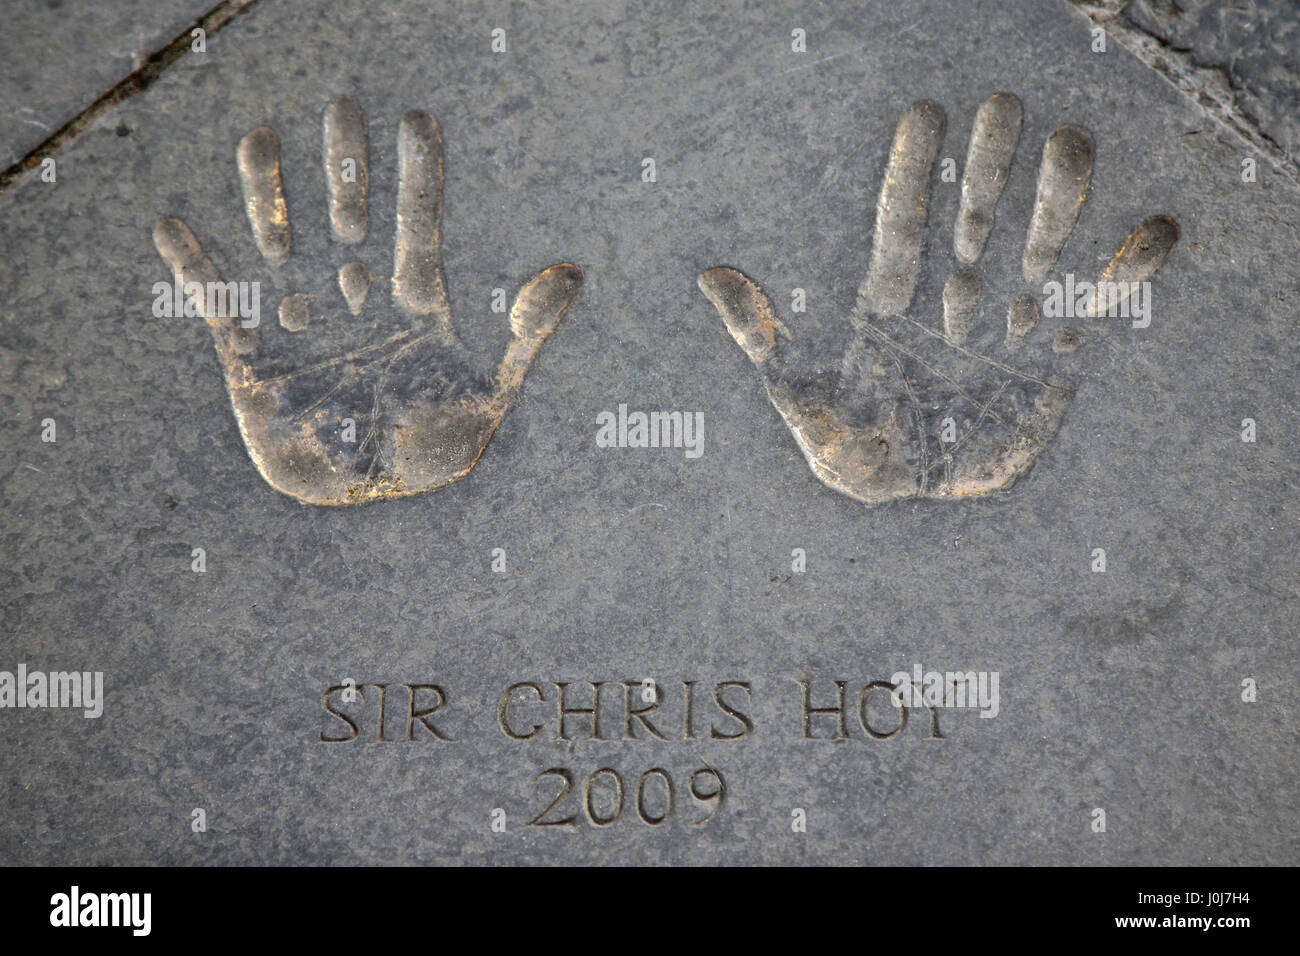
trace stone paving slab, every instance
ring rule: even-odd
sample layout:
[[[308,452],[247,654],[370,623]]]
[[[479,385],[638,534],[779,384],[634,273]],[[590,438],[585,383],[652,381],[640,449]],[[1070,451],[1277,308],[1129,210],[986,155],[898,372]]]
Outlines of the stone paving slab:
[[[0,61],[6,65],[0,73],[0,166],[7,167],[18,161],[122,78],[145,64],[151,55],[200,18],[214,5],[214,0],[115,0],[111,4],[89,0],[9,0],[5,7],[5,24],[0,33]]]
[[[1071,0],[1082,12],[1205,109],[1207,114],[1254,150],[1263,154],[1280,172],[1299,182],[1300,118],[1300,7],[1288,0],[1249,0],[1240,3],[1217,0]]]
[[[1296,545],[1297,188],[1262,162],[1256,182],[1241,181],[1242,149],[1193,103],[1119,46],[1092,53],[1090,21],[1071,7],[1020,0],[790,5],[639,3],[384,5],[323,1],[261,6],[226,26],[204,62],[183,59],[60,152],[56,183],[29,174],[0,195],[0,517],[2,670],[103,672],[103,716],[56,708],[2,709],[0,860],[9,863],[743,863],[1296,864]],[[1056,437],[1015,486],[988,497],[863,505],[819,483],[695,278],[704,268],[733,265],[768,290],[806,368],[835,366],[870,253],[874,203],[900,113],[921,98],[943,105],[948,127],[938,155],[963,165],[971,119],[988,94],[1007,90],[1024,103],[1024,132],[983,261],[982,322],[997,325],[1016,292],[1041,143],[1062,122],[1082,125],[1097,144],[1090,193],[1059,266],[1092,278],[1143,217],[1172,216],[1182,237],[1153,283],[1150,327],[1095,323],[1069,373],[1077,390]],[[321,327],[351,319],[332,282],[345,254],[331,241],[320,155],[324,104],[343,93],[362,104],[369,133],[370,228],[357,256],[380,278],[392,263],[398,125],[408,108],[435,113],[445,142],[443,261],[454,324],[476,362],[491,368],[510,336],[491,299],[557,261],[581,265],[583,292],[541,350],[514,407],[468,477],[430,494],[343,508],[310,507],[268,487],[246,453],[204,322],[153,316],[154,284],[172,278],[150,238],[161,217],[183,218],[227,280],[263,282],[268,327],[282,292],[318,288]],[[855,708],[864,686],[915,666],[1000,674],[1000,711],[939,710],[939,740],[923,707],[887,738],[864,733]],[[277,130],[295,245],[278,269],[257,255],[241,203],[235,144],[261,124]],[[704,451],[598,447],[597,415],[620,407],[704,413]],[[960,188],[935,174],[917,299],[926,322],[937,324]],[[598,827],[583,807],[586,782],[602,767],[617,771],[625,789],[622,815]],[[558,682],[572,708],[590,702],[591,681],[604,681],[600,741],[579,716],[556,741]],[[825,708],[845,681],[847,740],[822,716],[802,739],[801,680]],[[663,691],[658,739],[622,713],[649,678]],[[664,824],[637,819],[638,780],[653,819],[666,775],[677,799]],[[358,725],[357,740],[321,700],[351,678],[364,700],[326,699]],[[591,781],[597,823],[612,811],[612,773]],[[889,730],[898,712],[869,695],[868,723]],[[446,703],[429,721],[451,742],[406,717],[437,702],[436,684]],[[517,741],[498,724],[503,691],[522,682],[506,715]],[[805,290],[807,312],[790,314],[794,288]],[[807,53],[792,52],[792,29],[806,31]],[[381,695],[389,741],[375,740]]]

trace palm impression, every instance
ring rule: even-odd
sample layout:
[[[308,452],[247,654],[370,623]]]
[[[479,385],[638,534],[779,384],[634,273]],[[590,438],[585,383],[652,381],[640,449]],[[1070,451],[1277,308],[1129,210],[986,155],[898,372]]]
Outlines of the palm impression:
[[[1024,293],[1008,303],[1004,325],[977,322],[981,283],[973,268],[950,276],[942,291],[943,324],[918,321],[910,312],[921,263],[929,181],[947,123],[941,107],[923,100],[908,108],[898,124],[878,202],[870,268],[849,318],[857,333],[836,375],[801,376],[782,360],[788,332],[757,285],[735,269],[716,267],[699,276],[699,286],[720,313],[730,333],[762,373],[767,394],[788,425],[815,475],[828,486],[868,504],[903,498],[976,496],[1007,487],[1028,469],[1056,433],[1073,391],[1056,379],[1058,363],[1085,342],[1075,328],[1040,328],[1037,298]],[[1050,135],[1043,149],[1021,268],[1028,288],[1041,288],[1076,222],[1088,190],[1094,150],[1088,133],[1067,124]],[[999,92],[981,105],[972,128],[954,237],[956,258],[971,266],[981,257],[1019,140],[1023,112],[1017,97]],[[1088,316],[1106,313],[1161,267],[1179,238],[1173,219],[1156,215],[1136,227],[1103,271],[1083,309]]]
[[[499,367],[485,375],[474,369],[454,333],[440,263],[443,168],[442,136],[434,116],[413,110],[401,119],[398,138],[399,171],[391,296],[371,295],[371,270],[361,261],[346,262],[315,294],[289,293],[279,304],[278,319],[252,324],[231,309],[216,271],[189,227],[179,219],[163,219],[154,230],[154,243],[210,327],[243,440],[260,473],[276,489],[312,504],[342,505],[420,493],[444,486],[469,473],[518,394],[535,354],[579,293],[584,276],[576,265],[555,264],[530,280],[517,295],[510,313],[511,339]],[[356,101],[343,96],[330,102],[324,113],[324,160],[332,240],[344,247],[360,246],[369,230],[366,123]],[[261,258],[278,268],[290,258],[292,231],[280,175],[279,140],[271,129],[262,127],[242,138],[236,155],[248,220]]]

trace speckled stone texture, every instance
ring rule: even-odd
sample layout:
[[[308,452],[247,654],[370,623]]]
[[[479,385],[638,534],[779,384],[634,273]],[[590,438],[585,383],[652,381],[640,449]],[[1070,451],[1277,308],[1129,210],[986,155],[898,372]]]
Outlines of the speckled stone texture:
[[[1124,7],[1124,20],[1175,50],[1188,51],[1195,66],[1221,72],[1239,109],[1293,158],[1300,149],[1300,10],[1292,0],[1247,0],[1243,2],[1209,2],[1198,0],[1139,0]]]
[[[0,36],[0,145],[0,167],[7,167],[21,158],[123,77],[146,62],[150,54],[200,18],[214,3],[210,0],[6,0]]]
[[[0,669],[103,671],[105,714],[0,708],[0,863],[708,863],[1297,864],[1297,431],[1298,190],[1262,163],[1256,183],[1241,182],[1241,146],[1216,131],[1197,106],[1121,48],[1090,52],[1090,22],[1069,4],[1006,0],[778,4],[618,2],[444,4],[320,0],[259,5],[59,152],[56,184],[25,176],[0,196]],[[1154,213],[1176,218],[1182,239],[1154,283],[1150,328],[1109,320],[1088,330],[1062,429],[1025,478],[994,497],[863,506],[817,481],[695,279],[707,267],[733,265],[763,283],[808,367],[833,367],[869,253],[873,207],[897,117],[913,100],[932,98],[948,112],[942,155],[963,163],[975,108],[999,89],[1023,100],[1023,139],[980,270],[986,286],[977,322],[1003,322],[1007,293],[1020,291],[1020,255],[1042,141],[1062,122],[1083,125],[1097,143],[1091,193],[1058,267],[1091,280],[1134,225]],[[227,279],[264,283],[263,319],[274,323],[278,273],[256,255],[240,204],[235,143],[262,123],[279,132],[297,265],[322,291],[322,321],[348,320],[332,275],[350,257],[330,241],[320,153],[322,108],[341,92],[363,105],[370,137],[372,295],[388,295],[398,120],[411,107],[437,115],[447,148],[443,260],[455,326],[485,369],[502,353],[509,329],[490,301],[555,261],[581,265],[587,284],[529,372],[521,397],[468,477],[435,493],[354,508],[308,507],[269,488],[243,450],[207,330],[199,319],[154,318],[152,285],[170,279],[150,235],[164,215],[190,223]],[[588,682],[652,679],[665,690],[664,713],[680,715],[682,681],[696,681],[696,738],[556,742],[553,682],[571,682],[570,705],[589,702]],[[892,739],[868,738],[852,713],[861,686],[921,666],[1000,673],[999,716],[944,710],[937,740],[920,712]],[[704,412],[705,453],[597,447],[596,415],[619,408]],[[935,178],[918,303],[937,325],[960,186]],[[824,707],[847,680],[850,740],[800,740],[800,678]],[[432,721],[455,742],[405,741],[405,683],[439,684],[449,703]],[[584,780],[601,766],[619,770],[629,789],[621,819],[595,828],[580,808]],[[321,708],[321,693],[348,678],[366,686],[361,740],[322,744],[347,728]],[[678,803],[663,826],[636,819],[634,782],[655,766],[672,774]],[[510,740],[496,724],[501,692],[525,680],[545,687],[548,706],[515,710],[515,726],[546,725],[535,740]],[[691,772],[709,766],[727,779],[727,802],[707,825],[687,789]],[[569,768],[577,788],[549,818],[578,814],[574,829],[527,826],[558,791],[552,767]],[[738,727],[711,702],[715,683],[748,682],[724,695],[755,727],[740,740],[709,739]],[[389,742],[373,742],[378,683],[389,683]],[[603,734],[620,737],[623,688],[608,686]],[[806,290],[807,312],[790,315],[791,289]],[[1094,548],[1106,549],[1107,572],[1090,571]],[[806,30],[807,53],[791,52],[793,29]],[[506,30],[507,53],[491,52],[494,28]],[[1256,420],[1257,442],[1241,441],[1243,418]],[[642,182],[643,159],[656,160],[657,183]]]

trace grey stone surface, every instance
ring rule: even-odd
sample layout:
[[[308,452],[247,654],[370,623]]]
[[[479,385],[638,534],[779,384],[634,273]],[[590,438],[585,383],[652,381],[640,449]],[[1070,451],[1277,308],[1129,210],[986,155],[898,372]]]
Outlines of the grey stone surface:
[[[446,5],[320,2],[264,5],[226,27],[201,69],[183,61],[61,152],[57,184],[26,177],[0,196],[1,669],[103,670],[107,697],[99,720],[66,710],[0,710],[0,860],[6,863],[1292,863],[1300,861],[1296,832],[1297,512],[1297,188],[1267,171],[1243,184],[1238,147],[1210,129],[1196,106],[1123,50],[1091,54],[1087,21],[1062,2],[935,3]],[[1014,91],[1025,104],[1024,137],[984,260],[981,322],[996,323],[1019,284],[1019,258],[1042,140],[1063,121],[1087,127],[1097,144],[1091,194],[1058,267],[1091,279],[1138,220],[1162,212],[1179,221],[1183,239],[1155,282],[1152,326],[1098,323],[1072,373],[1078,391],[1055,441],[1014,488],[989,498],[863,506],[819,484],[695,280],[701,269],[732,264],[764,285],[810,366],[833,364],[868,257],[873,204],[898,114],[922,97],[947,109],[944,154],[962,162],[974,109],[996,90]],[[292,273],[328,292],[344,255],[330,244],[319,156],[323,105],[340,92],[360,101],[370,128],[371,230],[362,257],[379,277],[390,265],[396,125],[408,107],[436,113],[447,145],[443,261],[457,328],[486,368],[508,335],[489,298],[557,260],[581,264],[587,285],[529,372],[523,395],[468,478],[432,494],[345,509],[307,507],[267,487],[242,448],[207,331],[198,320],[154,318],[152,284],[170,279],[149,238],[160,216],[184,217],[228,279],[284,284],[257,256],[240,206],[234,144],[259,123],[278,130],[295,238]],[[698,739],[588,741],[508,740],[496,726],[497,699],[511,682],[574,682],[651,679],[666,687],[665,712],[680,714],[680,680],[697,681]],[[1000,715],[944,711],[937,741],[920,713],[893,739],[819,740],[800,740],[800,678],[814,680],[815,704],[913,666],[1001,673]],[[319,743],[344,727],[321,710],[321,692],[340,681],[437,683],[450,695],[442,726],[457,741]],[[573,831],[525,826],[555,794],[547,768],[617,768],[629,782],[660,766],[678,783],[674,816],[650,828],[629,809],[604,829],[580,820]],[[704,411],[705,454],[596,447],[595,415],[619,407]],[[951,255],[957,186],[935,180],[919,301],[934,316]],[[708,740],[708,724],[731,730],[707,695],[717,681],[751,681],[752,736]],[[706,765],[726,776],[727,804],[705,827],[683,784]],[[389,700],[392,737],[407,701],[397,686]],[[807,290],[808,312],[787,314],[793,287]],[[373,735],[376,691],[367,687],[363,726]],[[791,574],[791,549],[807,549],[807,573]],[[793,28],[807,30],[808,53],[790,52]],[[495,27],[507,30],[508,53],[489,52]],[[658,183],[641,182],[642,158],[656,159]],[[1106,548],[1108,572],[1089,572],[1095,547]],[[1256,444],[1238,437],[1244,417],[1259,423]],[[807,811],[807,833],[791,832],[792,809]],[[44,418],[57,421],[57,443],[39,440]],[[1095,807],[1107,810],[1107,833],[1089,829]],[[1259,701],[1241,701],[1243,679],[1258,681]],[[206,549],[207,572],[190,571],[194,547]],[[209,830],[192,833],[191,810],[202,807]],[[491,571],[492,548],[505,549],[507,572]],[[622,729],[612,695],[606,735]]]
[[[216,0],[114,0],[111,4],[89,0],[7,0],[4,11],[4,26],[0,35],[0,131],[0,166],[6,167],[20,159],[121,78],[141,66],[146,59],[214,5]]]
[[[1291,0],[1250,0],[1244,3],[1156,0],[1139,0],[1124,9],[1125,20],[1177,51],[1190,51],[1193,65],[1222,72],[1240,110],[1265,131],[1293,159],[1300,147],[1300,10]]]
[[[1300,43],[1300,8],[1291,0],[1245,0],[1239,3],[1222,0],[1070,0],[1081,12],[1159,74],[1204,108],[1206,117],[1237,139],[1241,148],[1262,154],[1275,169],[1300,185],[1300,164],[1297,160],[1298,137],[1297,108],[1300,103]]]

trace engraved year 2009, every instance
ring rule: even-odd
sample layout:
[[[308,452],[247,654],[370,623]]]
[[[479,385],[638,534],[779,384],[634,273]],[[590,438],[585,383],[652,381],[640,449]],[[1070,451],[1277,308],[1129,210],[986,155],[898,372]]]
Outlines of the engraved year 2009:
[[[618,821],[630,803],[642,823],[651,826],[661,826],[671,818],[677,802],[676,786],[668,770],[656,767],[642,773],[632,789],[627,786],[622,775],[612,768],[604,767],[593,771],[582,784],[579,802],[588,822],[595,827],[608,827]],[[535,780],[551,777],[559,780],[558,791],[550,802],[528,825],[535,826],[572,828],[577,826],[578,811],[562,815],[573,807],[569,797],[576,797],[574,774],[567,768],[551,768],[540,772]],[[703,817],[690,821],[691,826],[703,826],[713,819],[726,800],[726,784],[720,772],[713,768],[702,768],[691,773],[685,788],[699,809],[708,810]]]

